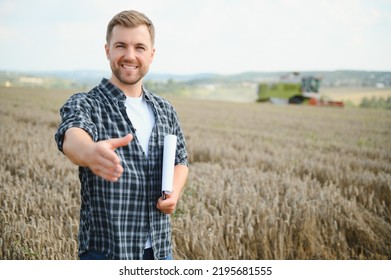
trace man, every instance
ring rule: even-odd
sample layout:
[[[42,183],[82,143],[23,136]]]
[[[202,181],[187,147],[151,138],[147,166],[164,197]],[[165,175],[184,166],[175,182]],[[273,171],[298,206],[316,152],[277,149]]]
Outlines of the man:
[[[112,71],[111,80],[103,79],[100,84],[87,93],[74,94],[60,110],[62,121],[55,136],[58,147],[73,163],[79,166],[79,177],[81,184],[81,203],[79,237],[79,259],[172,259],[172,252],[170,215],[175,209],[182,189],[187,179],[188,165],[185,140],[174,108],[165,100],[144,88],[142,82],[154,57],[154,27],[151,21],[143,14],[136,11],[124,11],[114,16],[107,28],[105,51]],[[161,188],[163,148],[164,138],[168,134],[177,135],[177,143],[174,172],[173,192],[162,198]]]

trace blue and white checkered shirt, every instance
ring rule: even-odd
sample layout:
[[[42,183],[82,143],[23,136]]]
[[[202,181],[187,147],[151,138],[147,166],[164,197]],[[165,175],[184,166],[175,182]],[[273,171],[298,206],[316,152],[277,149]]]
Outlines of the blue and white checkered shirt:
[[[93,174],[89,168],[79,167],[79,176],[81,184],[81,203],[79,237],[79,255],[86,251],[91,250],[104,253],[108,259],[142,259],[146,240],[150,231],[155,259],[162,259],[172,253],[170,216],[159,211],[156,207],[157,200],[161,195],[162,164],[164,136],[171,133],[178,137],[175,164],[188,165],[186,146],[184,138],[176,112],[169,102],[143,88],[143,96],[155,113],[155,125],[152,131],[149,143],[149,154],[147,158],[135,135],[135,131],[127,115],[125,104],[126,97],[123,92],[104,78],[99,85],[87,93],[79,93],[72,96],[60,110],[62,121],[55,136],[59,150],[62,151],[63,141],[66,130],[72,127],[78,127],[83,129],[92,137],[93,141],[98,141],[122,137],[130,133],[135,137],[129,145],[115,150],[121,160],[124,170],[122,175],[117,182],[111,182],[103,179]]]

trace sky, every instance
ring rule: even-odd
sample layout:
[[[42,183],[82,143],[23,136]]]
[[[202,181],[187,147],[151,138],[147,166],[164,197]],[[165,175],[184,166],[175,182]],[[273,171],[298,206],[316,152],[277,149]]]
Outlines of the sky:
[[[92,70],[105,71],[110,70],[104,50],[106,27],[111,18],[120,11],[133,9],[142,12],[152,20],[156,28],[155,57],[150,69],[154,73],[188,74],[207,73],[234,74],[250,71],[323,71],[348,70],[391,71],[391,0],[128,0],[0,0],[0,70],[33,71],[61,71]]]

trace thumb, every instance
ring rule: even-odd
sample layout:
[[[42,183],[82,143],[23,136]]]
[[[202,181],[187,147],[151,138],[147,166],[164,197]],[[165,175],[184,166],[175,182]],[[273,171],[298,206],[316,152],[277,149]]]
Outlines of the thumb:
[[[132,141],[133,137],[133,135],[131,134],[127,134],[126,136],[119,138],[114,138],[107,140],[111,145],[113,149],[115,149],[119,147],[122,147],[127,145]]]

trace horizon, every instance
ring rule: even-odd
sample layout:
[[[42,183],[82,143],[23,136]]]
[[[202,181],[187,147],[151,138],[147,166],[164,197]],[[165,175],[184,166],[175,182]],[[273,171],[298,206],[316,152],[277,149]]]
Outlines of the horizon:
[[[170,76],[181,76],[185,77],[198,76],[210,76],[214,75],[219,76],[235,76],[247,74],[267,74],[296,73],[321,73],[344,72],[359,72],[382,73],[391,73],[391,70],[376,70],[354,69],[336,69],[334,70],[303,70],[305,71],[294,70],[278,71],[280,70],[272,71],[250,71],[252,70],[234,73],[225,73],[209,72],[187,73],[181,73],[159,72],[149,71],[145,77],[156,75],[157,76],[161,75]],[[0,73],[3,72],[14,74],[24,74],[39,75],[60,74],[83,73],[112,74],[110,69],[105,70],[95,69],[86,69],[64,70],[26,70],[4,69],[0,69]]]

